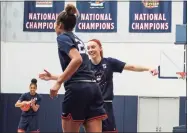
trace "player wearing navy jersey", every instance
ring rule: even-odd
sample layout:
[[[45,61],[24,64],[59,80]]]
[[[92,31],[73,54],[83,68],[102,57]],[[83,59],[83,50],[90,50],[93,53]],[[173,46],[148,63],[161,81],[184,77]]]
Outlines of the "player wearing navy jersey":
[[[62,83],[64,83],[65,95],[63,103],[62,122],[62,127],[64,132],[79,132],[80,126],[83,123],[87,132],[102,132],[102,120],[106,118],[107,116],[103,107],[104,102],[102,96],[99,86],[96,82],[94,74],[90,71],[88,65],[89,59],[85,50],[84,44],[72,31],[76,24],[78,11],[73,5],[68,4],[63,12],[58,15],[56,22],[55,30],[57,34],[58,51],[60,62],[62,69],[63,73],[59,76],[52,75],[51,73],[47,72],[40,74],[39,77],[44,80],[56,80],[56,84],[54,86],[51,90],[50,93],[52,97],[57,95],[58,91],[60,88]]]
[[[32,79],[31,81],[30,88],[30,92],[22,94],[18,101],[16,102],[15,107],[21,107],[27,104],[29,104],[31,106],[29,110],[27,111],[22,111],[20,121],[18,127],[18,132],[24,132],[28,131],[33,132],[39,132],[38,117],[38,113],[40,105],[42,99],[41,95],[40,95],[36,93],[37,87],[37,81],[36,79]]]
[[[90,67],[91,69],[95,74],[96,79],[99,85],[103,96],[104,102],[105,102],[104,107],[107,113],[108,117],[107,119],[103,120],[102,127],[102,131],[105,132],[117,132],[114,115],[113,111],[113,107],[112,103],[114,95],[113,92],[113,73],[116,72],[120,73],[124,70],[137,71],[135,72],[149,71],[154,75],[156,75],[156,70],[150,70],[149,68],[141,67],[133,65],[126,64],[126,63],[121,61],[114,58],[104,58],[103,55],[102,46],[100,41],[96,39],[93,39],[89,41],[87,47],[88,53],[91,59],[90,62]]]

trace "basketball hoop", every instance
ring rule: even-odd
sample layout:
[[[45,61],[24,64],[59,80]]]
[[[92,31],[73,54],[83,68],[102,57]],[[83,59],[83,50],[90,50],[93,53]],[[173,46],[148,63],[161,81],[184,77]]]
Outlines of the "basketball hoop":
[[[176,72],[176,73],[178,76],[179,74],[178,79],[183,79],[184,80],[185,79],[187,75],[186,76],[186,72]]]

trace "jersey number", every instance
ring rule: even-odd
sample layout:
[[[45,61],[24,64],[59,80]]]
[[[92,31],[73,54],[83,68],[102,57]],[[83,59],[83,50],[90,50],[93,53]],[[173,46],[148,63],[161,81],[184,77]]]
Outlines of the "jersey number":
[[[80,54],[82,54],[86,53],[85,46],[84,48],[84,43],[79,40],[75,38],[76,43],[77,41],[78,47]]]

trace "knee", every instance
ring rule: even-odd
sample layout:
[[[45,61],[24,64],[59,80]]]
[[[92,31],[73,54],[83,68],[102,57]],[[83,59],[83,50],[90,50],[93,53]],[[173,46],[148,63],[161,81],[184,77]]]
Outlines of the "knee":
[[[24,133],[25,131],[21,129],[18,129],[17,132],[20,133]]]

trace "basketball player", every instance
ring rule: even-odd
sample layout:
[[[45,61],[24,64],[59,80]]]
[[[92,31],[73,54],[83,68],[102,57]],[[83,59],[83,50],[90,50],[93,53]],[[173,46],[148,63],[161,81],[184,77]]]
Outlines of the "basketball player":
[[[112,103],[114,95],[113,92],[113,73],[116,72],[120,73],[124,70],[134,71],[139,72],[148,71],[152,73],[154,76],[156,73],[154,71],[149,69],[150,68],[136,66],[127,64],[126,63],[121,61],[114,58],[104,58],[103,55],[102,46],[100,41],[96,39],[93,39],[89,41],[87,47],[88,53],[91,59],[90,62],[90,67],[92,71],[94,71],[97,82],[99,85],[102,92],[103,97],[104,101],[105,102],[104,107],[108,116],[108,118],[102,121],[102,131],[105,132],[117,132],[114,115],[113,111],[113,107]]]
[[[35,132],[39,132],[38,119],[38,112],[42,98],[40,97],[42,96],[36,93],[37,87],[37,81],[36,79],[32,79],[30,85],[30,92],[22,94],[18,101],[16,102],[15,107],[19,107],[21,108],[25,105],[29,105],[27,104],[31,105],[27,107],[29,107],[29,110],[27,111],[22,111],[21,117],[20,120],[18,127],[18,131],[16,132],[24,132],[28,131]]]
[[[87,64],[89,60],[88,56],[84,47],[84,43],[72,32],[75,26],[77,21],[78,11],[74,5],[68,4],[65,9],[65,10],[60,13],[57,18],[56,23],[55,30],[57,34],[58,52],[61,65],[63,73],[59,76],[55,76],[46,71],[46,72],[39,75],[40,78],[44,80],[56,80],[55,84],[52,88],[50,92],[51,96],[56,96],[63,82],[64,83],[65,95],[63,103],[62,122],[62,127],[64,132],[79,132],[80,127],[84,122],[86,132],[102,132],[102,120],[106,118],[107,116],[103,107],[104,102],[102,96],[100,89],[96,81],[93,73],[89,69]]]

